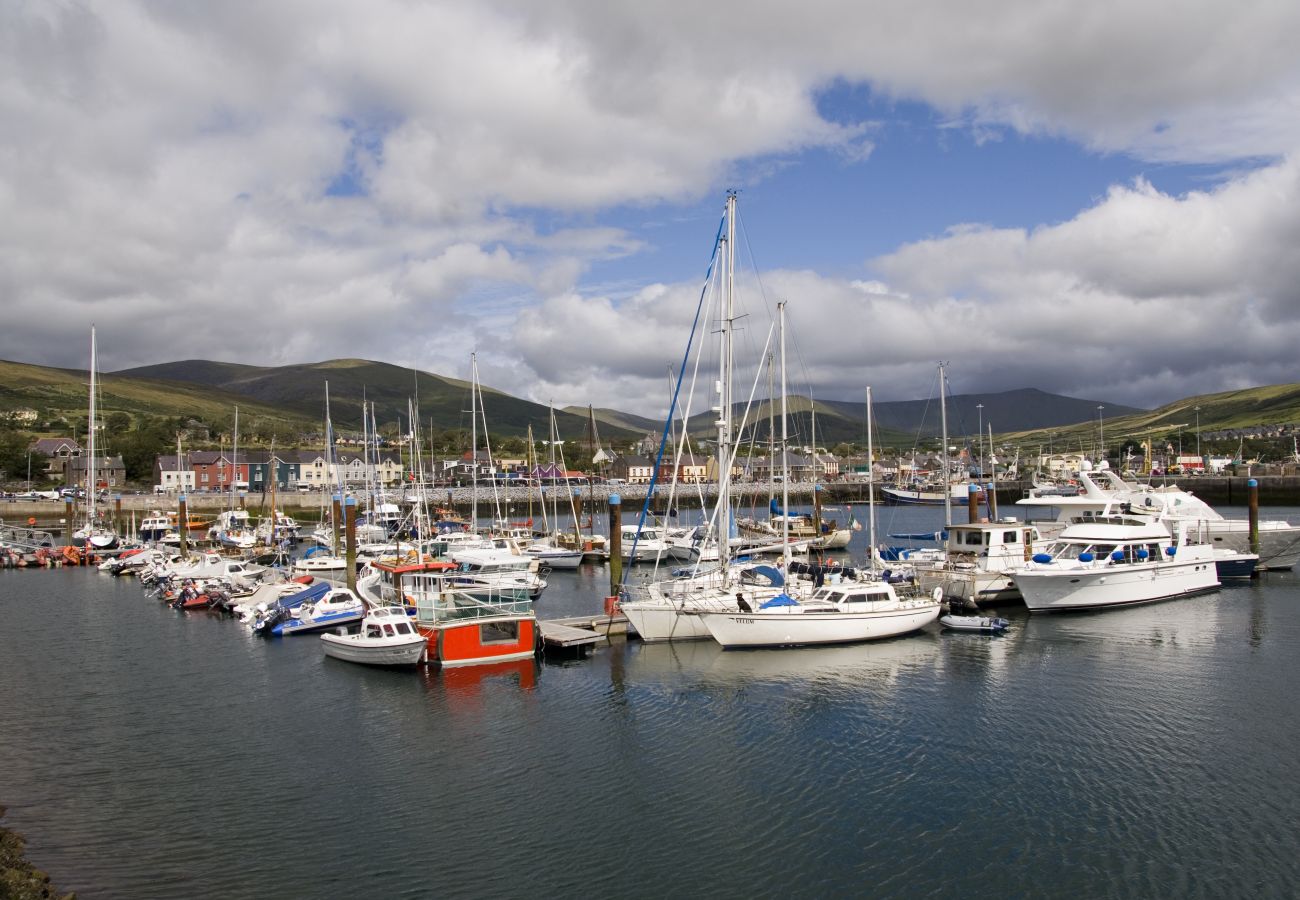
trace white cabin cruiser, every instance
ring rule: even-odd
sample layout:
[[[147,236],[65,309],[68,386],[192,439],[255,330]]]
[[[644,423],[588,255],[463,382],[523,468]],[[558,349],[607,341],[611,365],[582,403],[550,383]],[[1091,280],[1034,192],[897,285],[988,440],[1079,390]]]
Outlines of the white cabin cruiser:
[[[1175,539],[1161,523],[1118,516],[1094,519],[1068,527],[1042,551],[1034,554],[1030,561],[1012,574],[1028,609],[1038,612],[1111,608],[1163,600],[1216,590],[1220,585],[1216,570],[1214,547],[1206,543],[1189,543],[1181,527]]]

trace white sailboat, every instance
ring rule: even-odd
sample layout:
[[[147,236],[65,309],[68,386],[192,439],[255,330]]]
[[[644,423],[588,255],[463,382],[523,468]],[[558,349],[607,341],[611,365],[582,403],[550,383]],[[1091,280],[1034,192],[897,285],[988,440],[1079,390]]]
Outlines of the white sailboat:
[[[99,551],[111,549],[117,546],[119,539],[117,534],[97,519],[96,508],[99,488],[96,473],[97,454],[96,439],[97,423],[96,418],[97,388],[97,353],[95,329],[92,324],[91,335],[88,422],[88,450],[86,468],[85,499],[85,521],[82,527],[74,532],[72,538],[73,545]]]

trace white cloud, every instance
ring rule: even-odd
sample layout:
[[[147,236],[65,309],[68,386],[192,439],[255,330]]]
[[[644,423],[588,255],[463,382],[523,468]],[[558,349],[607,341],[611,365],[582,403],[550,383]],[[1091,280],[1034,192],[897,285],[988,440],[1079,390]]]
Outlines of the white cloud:
[[[1300,7],[1288,2],[1125,4],[914,3],[894,8],[819,0],[764,9],[741,3],[631,5],[583,0],[407,3],[402,0],[87,4],[68,1],[0,7],[0,281],[6,315],[0,357],[52,364],[85,364],[68,330],[97,319],[107,368],[199,355],[263,364],[366,355],[444,371],[449,348],[479,348],[515,393],[646,409],[659,407],[666,367],[678,360],[698,286],[633,285],[626,299],[586,296],[593,265],[655,249],[603,218],[610,211],[699,199],[741,171],[761,174],[798,164],[804,150],[825,149],[847,165],[874,165],[877,121],[826,122],[816,96],[829,85],[868,83],[877,93],[931,104],[960,125],[994,137],[1005,130],[1066,135],[1090,147],[1158,160],[1225,161],[1285,156],[1300,146],[1300,59],[1294,52]],[[788,296],[809,379],[853,397],[867,377],[912,392],[928,388],[929,357],[983,341],[968,367],[972,381],[1010,387],[1035,379],[1124,399],[1183,391],[1182,384],[1294,378],[1279,354],[1296,320],[1296,165],[1288,160],[1188,197],[1166,197],[1144,183],[1119,188],[1066,224],[1032,230],[962,227],[891,253],[856,281],[791,270],[766,274],[770,296]],[[1064,333],[1079,363],[1044,376],[1045,346]],[[1138,327],[1114,340],[1073,337],[1107,315]]]

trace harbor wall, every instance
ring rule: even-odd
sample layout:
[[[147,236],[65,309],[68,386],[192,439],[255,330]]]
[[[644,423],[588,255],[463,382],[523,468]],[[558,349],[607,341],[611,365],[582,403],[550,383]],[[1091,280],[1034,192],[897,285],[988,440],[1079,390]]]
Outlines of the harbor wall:
[[[1206,476],[1170,480],[1214,506],[1246,506],[1249,480],[1246,476],[1219,477]],[[21,525],[34,518],[39,528],[61,524],[68,510],[60,501],[35,501],[7,498],[0,501],[0,522]],[[1260,506],[1300,506],[1300,476],[1257,476]],[[646,485],[599,485],[571,489],[589,507],[593,500],[603,508],[611,492],[621,495],[625,509],[640,505],[646,493]],[[535,518],[541,515],[536,487],[497,487],[496,494],[510,518],[524,518],[532,501]],[[290,493],[277,495],[278,508],[303,521],[319,520],[324,507],[322,493],[305,494]],[[823,484],[823,504],[867,503],[867,483],[842,481]],[[124,494],[120,499],[124,519],[134,512],[137,519],[152,509],[175,511],[176,497]],[[229,496],[188,494],[186,503],[191,516],[212,517],[230,505]],[[467,513],[472,499],[471,488],[437,488],[431,494],[432,503]],[[674,506],[687,509],[698,508],[717,492],[714,484],[679,486]],[[1013,514],[1015,501],[1027,495],[1031,485],[1020,481],[998,484],[998,507],[1006,514]],[[768,492],[767,484],[743,484],[732,487],[742,504],[765,505]],[[812,494],[812,483],[790,483],[789,490],[792,505],[808,505]],[[480,487],[478,503],[480,521],[493,517],[493,489]],[[255,516],[269,508],[269,498],[258,493],[245,496],[244,504]],[[667,489],[659,488],[656,494],[655,509],[667,506]],[[100,505],[112,515],[114,500],[112,496]],[[560,494],[561,509],[568,507],[567,494]],[[83,514],[79,507],[73,507],[74,522]],[[546,503],[552,502],[549,487]]]

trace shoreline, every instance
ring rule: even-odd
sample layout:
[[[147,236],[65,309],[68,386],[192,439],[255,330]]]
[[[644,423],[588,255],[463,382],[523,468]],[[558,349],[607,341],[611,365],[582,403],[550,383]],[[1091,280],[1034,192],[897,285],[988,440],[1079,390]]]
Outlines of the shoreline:
[[[48,900],[53,897],[59,900],[75,900],[76,892],[62,893],[51,883],[50,875],[29,862],[25,856],[26,840],[21,833],[0,824],[0,896],[14,900]],[[0,822],[8,811],[4,807],[0,806]]]

